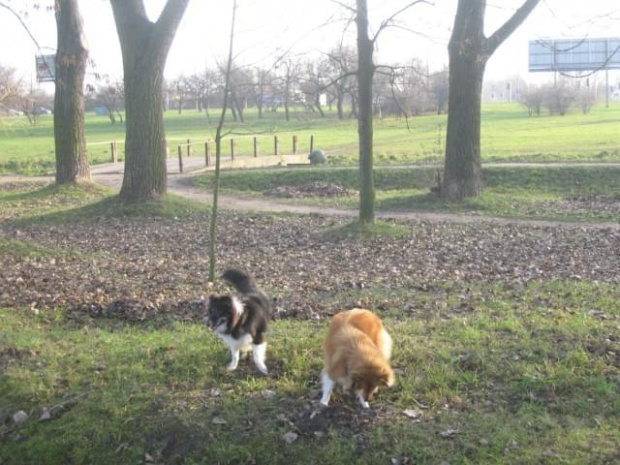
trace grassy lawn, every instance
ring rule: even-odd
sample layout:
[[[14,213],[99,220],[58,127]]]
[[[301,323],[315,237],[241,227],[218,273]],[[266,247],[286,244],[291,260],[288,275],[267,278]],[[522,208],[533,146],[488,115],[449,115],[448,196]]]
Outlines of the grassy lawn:
[[[563,117],[555,116],[528,117],[525,109],[517,104],[487,104],[482,109],[482,150],[484,161],[620,161],[620,139],[618,135],[618,124],[620,120],[620,104],[615,103],[607,109],[600,105],[592,109],[590,114],[584,115],[575,110]],[[252,154],[252,136],[257,134],[261,153],[266,154],[273,152],[273,135],[279,135],[281,153],[290,153],[292,149],[292,135],[298,135],[300,153],[309,151],[310,135],[314,135],[315,147],[325,150],[331,157],[330,162],[337,164],[357,164],[357,122],[351,119],[339,121],[333,112],[322,120],[297,108],[290,122],[286,122],[282,113],[268,114],[260,121],[252,110],[247,110],[247,123],[229,123],[229,128],[234,130],[238,154]],[[444,151],[446,115],[427,115],[409,119],[409,130],[406,121],[392,118],[378,119],[375,123],[375,156],[378,164],[415,163],[441,160]],[[42,116],[36,126],[29,125],[24,117],[0,118],[0,173],[37,173],[53,171],[54,166],[53,121],[51,116]],[[172,155],[176,153],[176,145],[185,143],[188,138],[193,141],[192,153],[203,154],[205,141],[214,137],[214,124],[209,122],[205,115],[192,110],[187,110],[180,115],[170,110],[165,115],[166,129]],[[89,114],[86,120],[86,132],[90,159],[93,164],[110,161],[109,141],[118,140],[120,154],[123,154],[124,126],[120,124],[111,125],[106,117]]]
[[[202,326],[193,324],[135,325],[106,320],[74,321],[61,311],[36,316],[32,311],[1,310],[0,368],[5,372],[0,381],[0,410],[5,414],[23,410],[30,418],[21,426],[0,426],[2,463],[138,463],[150,456],[155,463],[390,463],[391,458],[410,457],[417,463],[613,463],[620,459],[620,399],[618,395],[620,340],[618,325],[617,289],[584,283],[559,282],[527,286],[516,301],[508,288],[476,285],[473,296],[451,317],[437,318],[427,314],[413,318],[396,308],[384,310],[385,323],[397,341],[394,362],[398,375],[397,387],[379,394],[369,413],[360,412],[351,397],[338,392],[330,409],[322,410],[316,406],[324,322],[279,321],[271,326],[268,357],[272,375],[262,378],[247,361],[233,374],[226,372],[227,350]],[[283,444],[282,435],[295,430],[300,437],[291,445]],[[52,420],[38,420],[45,409],[51,409]],[[403,410],[413,410],[418,419],[407,418]],[[482,290],[492,299],[479,299],[474,296]]]
[[[579,221],[620,221],[620,167],[568,167],[483,167],[485,188],[482,196],[459,203],[447,203],[430,195],[430,187],[435,184],[435,169],[422,167],[376,168],[375,173],[375,185],[377,190],[376,211],[407,211],[466,212],[492,216]],[[358,171],[354,168],[304,168],[292,169],[233,171],[222,172],[221,187],[232,193],[241,193],[264,197],[263,192],[274,186],[301,186],[318,181],[337,185],[352,189],[358,189]],[[295,198],[294,202],[357,209],[359,199],[357,195],[346,197],[317,197]],[[196,181],[198,185],[211,186],[213,174],[201,175]],[[277,202],[288,200],[276,198]]]
[[[70,221],[90,220],[94,218],[133,216],[172,218],[177,217],[184,217],[192,213],[209,211],[209,207],[205,204],[169,194],[161,200],[149,202],[139,205],[125,205],[120,202],[114,190],[97,184],[85,183],[78,186],[56,186],[52,184],[46,185],[41,183],[33,182],[25,188],[15,191],[0,189],[0,204],[3,208],[0,212],[0,220],[7,219],[17,222],[22,221],[26,224],[38,223],[55,224],[61,224]]]
[[[409,238],[392,238],[396,230],[379,223],[376,231],[389,237],[368,244],[329,238],[331,231],[314,242],[300,233],[315,227],[311,217],[266,217],[233,213],[221,219],[220,261],[251,263],[272,279],[265,288],[280,299],[309,287],[323,309],[350,307],[357,302],[380,313],[395,341],[393,364],[397,374],[396,386],[378,394],[369,411],[362,411],[352,396],[337,389],[327,410],[319,407],[322,341],[330,312],[300,319],[292,312],[273,322],[268,333],[268,377],[261,376],[249,361],[242,361],[236,373],[226,372],[229,352],[197,318],[173,317],[163,311],[143,320],[96,315],[63,305],[0,305],[0,464],[339,464],[611,464],[620,461],[620,292],[612,261],[618,235],[586,230],[575,232],[588,250],[582,255],[563,230],[491,227],[502,236],[484,236],[485,262],[501,261],[498,270],[520,269],[518,278],[498,278],[494,273],[462,275],[480,264],[461,238],[476,243],[473,233],[448,225],[426,230],[424,225],[401,223]],[[24,276],[8,292],[64,292],[64,286],[85,297],[92,282],[106,290],[106,274],[111,268],[128,301],[137,298],[132,283],[141,279],[167,286],[197,282],[204,293],[204,240],[209,211],[204,206],[170,196],[142,207],[120,206],[108,190],[93,186],[54,188],[34,184],[18,189],[0,189],[0,276]],[[543,171],[527,175],[499,170],[492,179],[506,187],[553,185],[552,192],[564,192],[569,179],[587,195],[598,181],[609,181],[604,171]],[[538,266],[548,270],[538,280],[523,277],[528,265],[501,253],[513,248],[517,259],[530,251],[511,240],[531,234],[542,246]],[[554,265],[569,257],[568,273],[576,274],[589,254],[596,255],[600,278],[554,278]],[[377,180],[400,189],[423,171],[384,170]],[[390,275],[392,267],[403,266],[401,254],[424,241],[425,230],[435,238],[414,262]],[[427,279],[408,280],[427,255],[435,273]],[[305,281],[304,269],[315,275],[330,266],[331,282]],[[256,192],[267,173],[249,171],[247,181]],[[453,258],[458,266],[450,278],[436,278]],[[280,176],[302,176],[317,170],[287,170]],[[297,221],[304,223],[288,238],[283,231]],[[385,264],[388,249],[398,249],[398,259]],[[195,286],[181,291],[185,300],[197,295]],[[370,255],[378,273],[374,275],[362,257]],[[11,418],[20,410],[28,416],[18,425]],[[345,169],[324,172],[345,177],[352,173]],[[65,283],[49,291],[42,281]],[[329,265],[326,256],[339,255],[336,265]],[[290,445],[283,439],[288,432],[297,436]],[[132,266],[144,258],[146,271]],[[352,266],[364,286],[350,276]],[[300,307],[312,303],[302,297]],[[294,268],[277,268],[287,262]]]

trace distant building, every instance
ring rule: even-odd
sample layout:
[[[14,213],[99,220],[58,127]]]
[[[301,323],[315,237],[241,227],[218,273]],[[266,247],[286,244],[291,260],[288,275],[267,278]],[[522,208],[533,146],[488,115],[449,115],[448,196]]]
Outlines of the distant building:
[[[501,102],[506,103],[519,101],[524,92],[527,87],[524,81],[518,77],[508,79],[491,81],[486,81],[483,83],[482,96],[482,103],[497,102]]]

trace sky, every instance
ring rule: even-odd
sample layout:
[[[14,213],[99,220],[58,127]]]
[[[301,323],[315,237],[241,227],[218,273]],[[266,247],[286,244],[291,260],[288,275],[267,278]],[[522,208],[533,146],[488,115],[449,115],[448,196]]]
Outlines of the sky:
[[[238,0],[235,51],[238,63],[269,68],[284,54],[299,58],[317,56],[342,42],[355,46],[355,28],[350,13],[339,4],[353,4],[352,0]],[[486,81],[518,76],[533,83],[553,78],[546,73],[528,73],[527,66],[528,41],[543,38],[620,37],[620,4],[607,0],[542,0],[525,22],[491,57],[485,75]],[[427,64],[430,71],[440,69],[448,63],[447,45],[451,32],[458,0],[428,0],[414,6],[398,16],[395,25],[382,31],[377,41],[376,63],[403,63],[415,57]],[[166,79],[195,73],[222,61],[227,52],[232,0],[191,0],[170,51],[165,72]],[[79,0],[90,56],[95,65],[87,70],[91,77],[96,72],[119,80],[122,76],[122,62],[119,42],[109,0]],[[0,7],[0,65],[14,67],[25,80],[33,80],[36,49],[32,40],[13,15]],[[24,20],[39,44],[43,53],[53,53],[56,43],[55,17],[44,8],[32,9],[33,4],[52,4],[51,0],[3,0],[21,12],[28,12]],[[490,36],[525,0],[489,0],[486,6],[485,33]],[[376,31],[381,22],[408,4],[411,0],[368,0],[371,29]],[[144,0],[151,19],[156,20],[166,0]]]

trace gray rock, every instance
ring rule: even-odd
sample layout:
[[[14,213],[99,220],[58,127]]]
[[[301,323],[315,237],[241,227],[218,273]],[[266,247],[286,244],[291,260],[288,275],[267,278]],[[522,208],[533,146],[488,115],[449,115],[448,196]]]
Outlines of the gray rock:
[[[326,157],[325,153],[321,150],[320,149],[316,149],[310,154],[308,158],[309,158],[311,164],[322,164],[326,162]]]

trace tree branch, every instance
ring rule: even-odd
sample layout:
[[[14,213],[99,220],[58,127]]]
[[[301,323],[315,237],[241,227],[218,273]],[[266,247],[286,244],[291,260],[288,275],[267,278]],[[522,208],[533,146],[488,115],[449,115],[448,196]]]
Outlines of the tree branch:
[[[524,4],[518,9],[515,12],[500,28],[485,41],[484,51],[488,56],[492,55],[495,51],[517,28],[527,17],[541,0],[526,0]]]
[[[356,8],[348,5],[340,1],[336,0],[331,0],[332,2],[344,8],[350,12],[354,14],[356,14]]]
[[[0,7],[2,7],[6,9],[15,16],[20,23],[26,31],[37,48],[39,51],[41,48],[38,42],[32,33],[19,14],[11,7],[3,2],[0,2]]]
[[[372,38],[371,41],[374,44],[378,38],[378,37],[383,30],[391,25],[392,21],[399,15],[419,3],[434,4],[427,0],[414,0],[400,9],[395,12],[390,16],[382,22],[377,31]]]
[[[174,38],[174,33],[181,21],[189,3],[189,0],[168,0],[157,21],[154,25],[158,32],[157,35],[158,46],[163,46],[162,50],[166,55]]]

